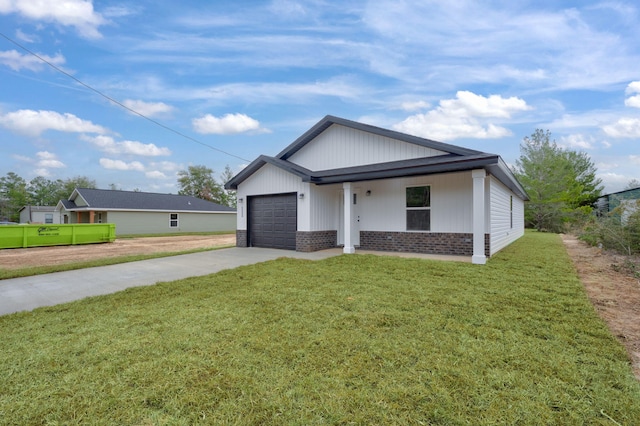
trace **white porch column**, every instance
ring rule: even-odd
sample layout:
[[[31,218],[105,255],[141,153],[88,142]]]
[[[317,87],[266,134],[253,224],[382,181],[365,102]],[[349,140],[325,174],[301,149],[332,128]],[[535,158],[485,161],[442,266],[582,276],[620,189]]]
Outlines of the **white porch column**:
[[[472,264],[486,264],[485,247],[485,181],[486,173],[484,169],[472,170],[473,186],[473,247]]]
[[[352,199],[353,195],[352,184],[351,182],[343,182],[344,203],[343,201],[344,209],[344,244],[343,253],[347,254],[351,254],[355,253],[355,248],[353,244],[352,233],[352,226],[353,206]]]

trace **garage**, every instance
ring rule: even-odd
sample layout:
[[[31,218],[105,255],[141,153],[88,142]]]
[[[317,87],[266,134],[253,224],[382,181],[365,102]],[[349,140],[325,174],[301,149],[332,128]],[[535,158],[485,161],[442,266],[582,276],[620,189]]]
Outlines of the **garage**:
[[[273,248],[295,250],[296,246],[297,216],[297,200],[295,192],[294,193],[282,194],[248,197],[248,245],[254,247]]]

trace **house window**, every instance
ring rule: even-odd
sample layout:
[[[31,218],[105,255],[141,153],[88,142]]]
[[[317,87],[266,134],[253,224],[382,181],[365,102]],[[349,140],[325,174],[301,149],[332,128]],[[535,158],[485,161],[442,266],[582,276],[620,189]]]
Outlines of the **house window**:
[[[410,231],[430,231],[430,186],[419,186],[415,187],[406,187],[406,228]]]
[[[513,196],[510,196],[510,228],[513,228]]]
[[[177,213],[174,213],[170,214],[170,227],[178,227],[178,215]]]
[[[51,213],[46,213],[45,216],[45,224],[52,224],[53,222],[53,214]]]
[[[97,216],[97,223],[102,223],[102,213],[98,213]]]

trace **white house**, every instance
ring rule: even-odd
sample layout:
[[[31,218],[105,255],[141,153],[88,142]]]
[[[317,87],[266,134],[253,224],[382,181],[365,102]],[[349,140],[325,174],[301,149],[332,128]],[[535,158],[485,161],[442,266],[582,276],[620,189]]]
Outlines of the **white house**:
[[[60,215],[56,213],[56,209],[55,206],[32,206],[31,205],[22,207],[19,211],[20,215],[20,223],[45,224],[60,224]]]
[[[192,232],[232,231],[236,224],[236,213],[235,209],[191,196],[182,195],[82,188],[76,188],[67,200],[61,200],[55,208],[63,223],[115,223],[117,235]]]
[[[274,157],[261,156],[226,183],[226,188],[237,190],[237,245],[314,251],[342,245],[344,253],[354,253],[356,248],[372,250],[464,255],[471,256],[473,263],[484,264],[487,258],[524,234],[524,202],[529,198],[500,156],[433,141],[332,116],[327,116]]]

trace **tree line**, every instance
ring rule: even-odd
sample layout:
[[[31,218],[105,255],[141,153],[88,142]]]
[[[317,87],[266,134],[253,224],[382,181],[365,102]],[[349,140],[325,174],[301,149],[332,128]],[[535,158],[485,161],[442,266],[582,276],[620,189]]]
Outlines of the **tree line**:
[[[603,190],[600,179],[596,177],[596,168],[586,153],[560,148],[552,138],[550,132],[537,129],[531,136],[525,137],[521,146],[521,155],[513,168],[513,172],[529,195],[530,199],[525,205],[525,226],[541,231],[558,232],[572,232],[588,243],[629,255],[640,253],[640,202],[621,204],[610,212],[597,211],[595,205]],[[625,189],[640,188],[640,181],[632,178]]]
[[[594,205],[603,190],[601,179],[596,177],[596,167],[586,153],[563,148],[556,143],[548,130],[536,129],[533,134],[524,138],[520,146],[520,156],[511,170],[531,198],[525,205],[525,226],[541,231],[560,232],[584,227],[587,222],[595,220]],[[18,210],[24,205],[55,205],[61,199],[67,198],[76,187],[96,188],[96,181],[84,176],[52,181],[40,176],[28,182],[13,172],[9,172],[5,177],[0,178],[0,220],[15,220],[19,217]],[[202,165],[194,165],[177,173],[178,194],[193,196],[220,204],[235,207],[236,203],[235,191],[225,190],[223,185],[234,176],[228,164],[217,180],[212,169]],[[640,182],[632,180],[627,187],[640,187]],[[118,189],[112,184],[109,189]]]
[[[19,210],[26,205],[39,206],[55,206],[60,200],[68,198],[75,188],[86,188],[97,189],[96,181],[86,176],[77,176],[72,178],[51,180],[41,176],[36,177],[28,181],[13,172],[8,172],[6,176],[0,177],[0,221],[19,222]],[[189,166],[187,170],[178,171],[178,195],[190,195],[223,205],[236,207],[235,191],[224,190],[224,183],[233,177],[230,167],[226,166],[220,177],[220,181],[216,180],[213,169],[200,165],[196,166]],[[118,190],[116,184],[111,184],[105,189]]]

